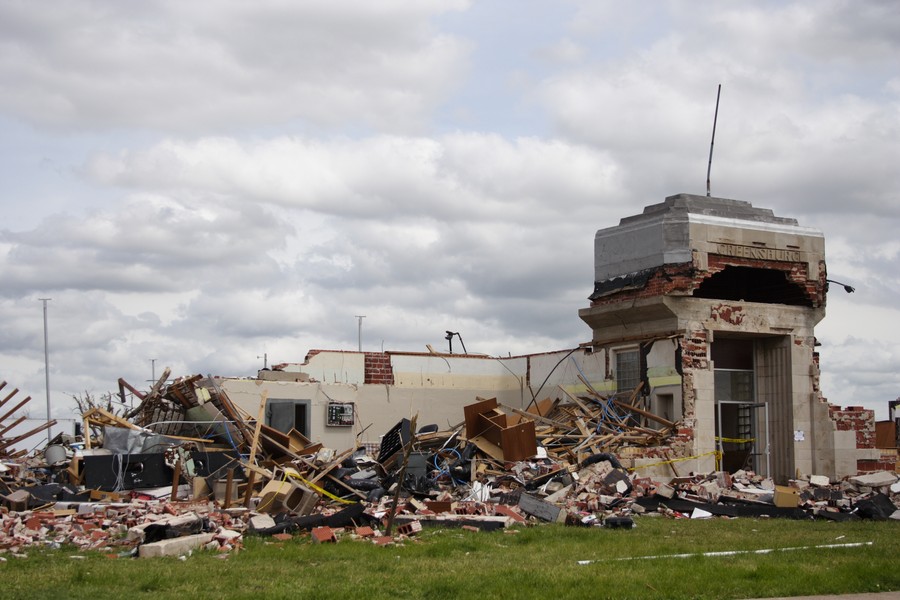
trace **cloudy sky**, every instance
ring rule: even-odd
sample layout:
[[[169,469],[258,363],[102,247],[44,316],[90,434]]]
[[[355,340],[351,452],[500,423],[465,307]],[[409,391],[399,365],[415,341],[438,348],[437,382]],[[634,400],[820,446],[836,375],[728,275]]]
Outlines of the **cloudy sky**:
[[[360,314],[364,350],[446,348],[445,330],[459,331],[469,351],[502,355],[565,349],[590,339],[590,329],[576,317],[593,288],[593,233],[677,192],[703,194],[717,84],[723,84],[713,167],[713,195],[750,201],[825,232],[830,277],[856,287],[854,295],[833,286],[825,321],[819,327],[824,393],[833,403],[874,407],[886,419],[886,402],[900,396],[900,200],[900,4],[893,1],[805,0],[780,2],[451,0],[336,2],[150,0],[142,3],[0,1],[0,377],[35,397],[30,410],[36,418],[44,412],[43,319],[40,298],[48,298],[53,416],[73,417],[70,394],[113,391],[120,376],[140,387],[167,365],[177,374],[251,375],[264,363],[300,362],[310,348],[356,349]]]

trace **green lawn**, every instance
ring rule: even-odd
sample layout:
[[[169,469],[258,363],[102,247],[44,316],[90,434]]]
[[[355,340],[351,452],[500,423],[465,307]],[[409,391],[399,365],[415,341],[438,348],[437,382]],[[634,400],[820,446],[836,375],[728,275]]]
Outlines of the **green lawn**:
[[[7,557],[0,565],[0,598],[182,598],[186,600],[209,598],[375,599],[422,598],[539,599],[588,598],[702,598],[719,599],[900,590],[900,522],[846,522],[735,519],[687,520],[641,517],[633,530],[614,530],[543,525],[508,532],[478,533],[459,530],[426,530],[415,539],[386,548],[344,539],[337,544],[312,544],[305,535],[283,543],[264,538],[246,538],[244,551],[223,558],[201,551],[186,559],[110,559],[102,555],[70,550],[28,551],[28,558]],[[723,556],[658,557],[663,555],[805,547],[872,542],[859,547],[795,549],[791,551]]]

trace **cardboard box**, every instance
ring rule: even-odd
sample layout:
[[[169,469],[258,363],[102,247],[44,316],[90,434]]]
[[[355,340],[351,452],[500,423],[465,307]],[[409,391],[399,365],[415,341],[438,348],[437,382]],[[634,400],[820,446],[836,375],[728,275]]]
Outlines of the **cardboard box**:
[[[774,504],[778,507],[789,508],[798,507],[800,498],[798,489],[788,486],[776,485],[774,493]]]

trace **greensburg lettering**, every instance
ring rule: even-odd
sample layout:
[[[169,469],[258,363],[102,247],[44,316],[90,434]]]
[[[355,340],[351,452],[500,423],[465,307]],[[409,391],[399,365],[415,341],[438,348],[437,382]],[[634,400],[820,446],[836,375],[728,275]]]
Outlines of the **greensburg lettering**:
[[[719,243],[717,246],[717,253],[721,255],[758,260],[793,262],[801,262],[801,253],[797,250],[758,247]]]

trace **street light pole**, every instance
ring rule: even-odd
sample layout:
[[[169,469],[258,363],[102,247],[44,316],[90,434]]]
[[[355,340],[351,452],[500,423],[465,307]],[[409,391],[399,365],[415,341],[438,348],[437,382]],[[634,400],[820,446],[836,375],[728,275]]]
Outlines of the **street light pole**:
[[[49,423],[51,419],[51,406],[50,395],[49,372],[48,328],[48,311],[47,302],[52,298],[39,298],[43,305],[43,321],[44,343],[45,373],[45,386],[46,398],[47,422]],[[51,429],[49,426],[47,430],[48,442],[48,446],[51,441]]]

